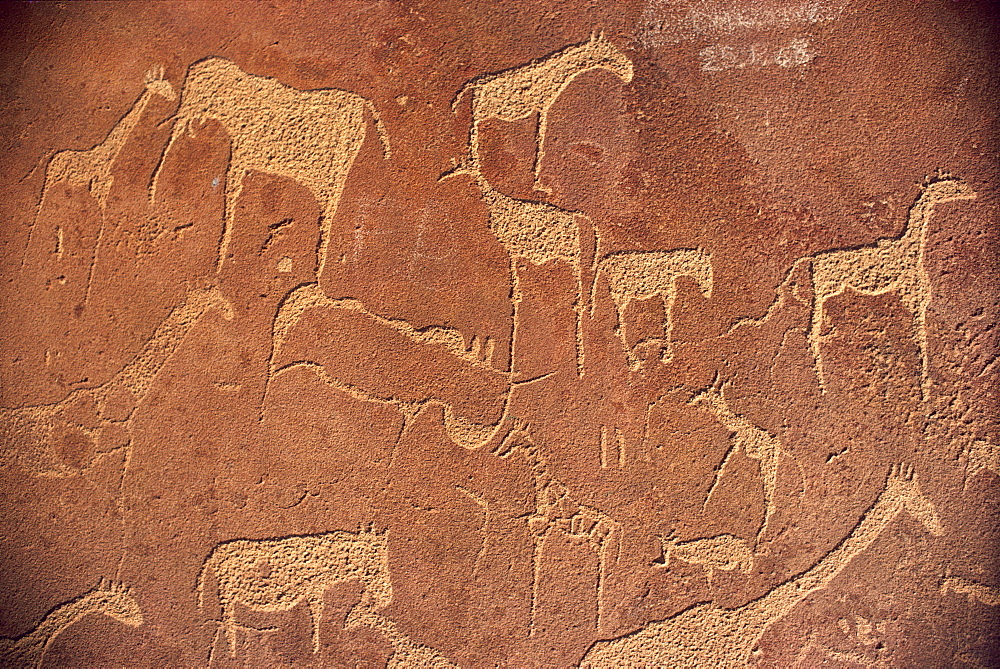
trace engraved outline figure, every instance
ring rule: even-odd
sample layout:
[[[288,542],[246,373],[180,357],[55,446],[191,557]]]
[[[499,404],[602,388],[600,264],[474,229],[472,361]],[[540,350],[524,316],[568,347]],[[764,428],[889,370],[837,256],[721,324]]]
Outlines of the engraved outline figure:
[[[274,539],[237,539],[218,544],[204,561],[197,580],[199,606],[204,607],[206,577],[212,572],[216,580],[216,592],[222,611],[219,631],[224,631],[232,657],[236,657],[237,630],[236,605],[240,604],[254,611],[267,612],[287,611],[305,600],[309,607],[313,653],[320,651],[320,625],[325,605],[324,592],[334,584],[359,579],[363,582],[362,598],[356,606],[373,611],[387,607],[392,602],[392,588],[388,566],[386,533],[369,529],[356,533],[339,531]]]
[[[322,274],[327,258],[332,222],[350,170],[366,136],[366,112],[372,116],[386,159],[391,156],[388,136],[372,101],[351,92],[333,88],[302,91],[280,83],[277,79],[246,73],[231,61],[218,57],[210,57],[190,65],[181,92],[181,99],[169,142],[163,152],[151,183],[149,193],[150,202],[155,201],[160,176],[167,154],[185,131],[194,132],[194,122],[219,121],[230,137],[231,151],[225,186],[225,219],[217,264],[218,272],[226,260],[232,237],[236,202],[242,191],[244,179],[250,169],[292,179],[307,187],[321,205],[318,274]]]
[[[617,322],[616,329],[632,371],[637,371],[642,364],[635,353],[636,347],[659,338],[646,338],[630,348],[625,328],[625,313],[631,301],[659,296],[662,300],[664,314],[661,362],[667,365],[673,358],[671,335],[673,324],[673,306],[677,295],[676,282],[679,277],[688,277],[694,279],[705,298],[711,298],[714,276],[710,254],[701,249],[676,249],[668,251],[620,251],[609,254],[600,261],[598,271],[604,273],[607,278],[611,295],[616,307]]]
[[[479,172],[479,123],[491,119],[513,122],[527,118],[534,113],[539,114],[536,130],[536,152],[533,167],[535,190],[548,192],[539,182],[549,111],[563,91],[579,76],[594,69],[605,69],[628,83],[633,80],[633,65],[630,59],[600,33],[594,32],[587,41],[563,49],[520,66],[492,74],[481,75],[465,83],[453,100],[452,106],[455,110],[462,97],[471,90],[472,120],[469,139],[469,170]]]
[[[144,622],[141,610],[135,600],[131,589],[118,582],[107,583],[103,578],[98,587],[71,601],[62,604],[49,611],[33,630],[17,638],[0,638],[0,658],[7,667],[41,667],[45,655],[58,635],[89,614],[103,614],[131,627],[138,627]]]
[[[925,266],[927,228],[935,206],[943,202],[974,199],[978,195],[963,181],[946,175],[926,184],[914,205],[910,208],[906,230],[899,238],[880,238],[874,244],[850,249],[827,251],[800,259],[795,265],[807,260],[811,261],[813,293],[812,323],[808,337],[821,389],[826,391],[821,345],[825,317],[824,306],[827,299],[841,295],[848,287],[861,295],[876,296],[896,291],[904,306],[913,314],[914,337],[918,343],[921,359],[922,399],[928,399],[929,380],[926,321],[927,311],[932,295],[932,288]]]
[[[45,180],[33,223],[29,231],[25,254],[22,258],[21,267],[25,266],[27,254],[38,218],[53,186],[63,180],[76,187],[86,187],[97,202],[102,214],[102,223],[97,242],[98,248],[103,234],[103,216],[114,179],[111,168],[155,94],[172,101],[178,98],[172,85],[164,77],[164,68],[159,66],[146,71],[144,78],[144,90],[129,110],[115,125],[104,139],[92,148],[84,150],[69,149],[56,152],[49,160],[45,172]],[[92,263],[86,289],[89,296],[90,279],[93,268]],[[98,249],[95,248],[95,262]],[[61,235],[61,230],[57,230],[57,235]]]
[[[849,535],[807,571],[776,587],[761,597],[735,609],[727,609],[711,603],[697,604],[666,620],[649,624],[642,629],[614,640],[595,642],[580,664],[585,667],[607,667],[644,664],[675,667],[742,666],[749,664],[753,650],[770,626],[784,617],[808,595],[827,586],[856,556],[868,548],[896,518],[905,511],[912,515],[935,537],[944,533],[934,505],[923,496],[911,466],[899,464],[892,466],[883,491]]]

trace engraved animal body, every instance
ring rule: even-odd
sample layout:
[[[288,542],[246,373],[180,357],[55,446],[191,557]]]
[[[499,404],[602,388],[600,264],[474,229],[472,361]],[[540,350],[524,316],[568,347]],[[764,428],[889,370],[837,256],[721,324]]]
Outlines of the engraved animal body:
[[[618,321],[618,333],[631,368],[636,371],[641,364],[635,353],[635,347],[629,347],[625,326],[625,311],[632,300],[643,299],[659,296],[663,300],[664,316],[661,362],[669,363],[673,356],[671,345],[672,311],[677,292],[676,281],[681,275],[695,279],[706,299],[711,297],[713,286],[713,272],[710,254],[698,249],[678,249],[669,251],[625,251],[610,254],[601,260],[599,269],[607,278],[611,295],[616,305]]]
[[[55,153],[48,162],[42,193],[35,215],[35,224],[52,188],[59,182],[65,182],[76,187],[86,187],[97,202],[102,211],[106,208],[107,199],[113,184],[112,166],[155,94],[170,100],[175,100],[177,96],[170,82],[163,78],[163,67],[148,70],[144,79],[145,89],[130,109],[99,144],[87,150],[66,150]],[[29,230],[29,246],[36,224]]]
[[[688,563],[700,565],[706,570],[709,584],[711,583],[714,570],[727,571],[738,570],[745,574],[750,573],[754,562],[754,554],[746,540],[727,534],[712,537],[680,542],[673,538],[663,541],[664,566],[668,568],[672,558]]]
[[[218,258],[219,269],[226,260],[233,233],[232,227],[236,201],[241,193],[245,176],[253,170],[296,180],[311,191],[321,206],[321,227],[319,272],[324,268],[330,237],[330,227],[349,172],[365,138],[367,112],[373,118],[387,158],[390,150],[387,136],[372,102],[354,93],[333,89],[301,91],[282,84],[272,78],[248,74],[226,59],[215,57],[197,62],[190,67],[183,85],[180,105],[165,156],[185,131],[193,129],[193,123],[215,120],[223,125],[231,140],[231,156],[225,184],[225,225]],[[152,182],[149,198],[155,199],[159,175],[163,165],[162,159]]]
[[[524,457],[532,470],[536,495],[536,510],[528,519],[528,527],[534,538],[532,604],[532,636],[534,632],[534,616],[536,611],[541,568],[540,559],[547,537],[558,529],[567,536],[587,542],[599,557],[598,590],[598,612],[597,627],[600,632],[604,617],[605,602],[604,589],[611,560],[617,562],[621,547],[621,525],[606,513],[578,502],[572,497],[567,486],[552,477],[544,460],[534,444],[525,428],[516,428],[510,432],[493,454],[506,458],[516,453]],[[613,559],[610,554],[612,546],[616,551]]]
[[[975,600],[987,606],[1000,606],[1000,589],[972,581],[959,577],[946,577],[942,583],[941,590],[942,595],[952,592],[958,594],[965,594],[970,601]]]
[[[0,639],[0,659],[5,667],[40,668],[46,653],[56,637],[67,628],[89,614],[106,615],[126,625],[136,627],[143,624],[142,612],[132,595],[131,590],[119,583],[106,583],[102,580],[99,586],[78,598],[57,607],[45,616],[35,629],[16,639]]]
[[[578,375],[583,374],[584,354],[582,336],[583,293],[580,230],[576,218],[585,216],[580,213],[559,208],[549,204],[511,198],[494,189],[481,174],[475,173],[475,178],[489,211],[489,224],[492,232],[504,246],[511,259],[511,273],[513,284],[513,298],[516,306],[522,299],[516,260],[523,259],[537,265],[556,260],[569,263],[576,281],[576,294],[573,307],[576,314],[575,332]]]
[[[95,388],[75,390],[64,399],[54,404],[16,408],[0,408],[0,434],[3,438],[4,449],[17,449],[15,456],[0,450],[0,458],[14,457],[25,470],[42,476],[67,477],[79,470],[65,465],[55,454],[53,444],[59,434],[64,439],[73,439],[103,446],[111,443],[117,449],[127,444],[129,424],[134,410],[148,394],[154,379],[190,330],[207,311],[220,309],[226,319],[233,319],[232,308],[217,288],[190,290],[183,305],[176,308],[164,319],[133,359],[104,384]]]
[[[763,596],[736,609],[727,609],[711,604],[696,605],[664,621],[651,623],[641,630],[615,640],[596,643],[585,656],[582,667],[653,666],[685,668],[746,666],[750,663],[752,652],[768,628],[782,618],[811,593],[826,586],[859,554],[868,548],[903,511],[915,516],[931,534],[940,535],[943,531],[933,504],[923,497],[911,468],[896,464],[891,470],[883,492],[849,535],[809,570],[772,590]]]
[[[542,190],[538,180],[543,156],[548,114],[558,97],[578,75],[596,69],[604,69],[616,75],[627,83],[633,81],[633,62],[600,34],[593,34],[588,41],[567,48],[531,62],[499,73],[483,75],[467,82],[456,96],[453,107],[457,105],[465,93],[471,91],[472,101],[472,123],[470,131],[469,150],[472,170],[479,172],[479,150],[478,127],[481,122],[491,119],[513,122],[527,118],[535,113],[539,114],[536,132],[536,152],[534,164],[535,189]]]
[[[849,288],[861,294],[874,296],[897,292],[903,304],[913,315],[914,336],[918,344],[921,358],[922,390],[925,400],[929,386],[926,317],[931,297],[931,284],[924,266],[927,228],[934,207],[941,202],[976,198],[976,194],[964,181],[948,178],[927,184],[910,211],[906,230],[900,238],[878,240],[875,245],[853,249],[824,252],[811,257],[813,293],[812,325],[808,337],[815,363],[820,386],[826,391],[821,346],[825,301],[841,294]]]
[[[393,653],[387,661],[386,669],[409,669],[415,667],[434,669],[457,669],[458,666],[432,648],[415,642],[399,630],[393,621],[361,607],[354,607],[345,619],[345,629],[352,629],[364,626],[378,631],[384,635],[393,648]]]
[[[695,396],[690,403],[712,414],[723,426],[732,431],[731,445],[716,473],[713,483],[705,500],[705,506],[714,492],[733,455],[741,450],[747,457],[758,461],[763,487],[765,507],[765,516],[762,524],[757,533],[757,542],[761,540],[765,534],[775,507],[775,496],[779,459],[782,452],[787,455],[780,441],[768,432],[754,425],[743,416],[734,413],[729,407],[723,395],[722,387],[712,387]]]
[[[319,628],[324,608],[324,593],[333,584],[360,579],[364,588],[361,600],[357,606],[372,610],[384,608],[392,602],[392,589],[388,568],[386,533],[333,531],[329,533],[263,540],[234,540],[217,545],[205,561],[198,577],[199,602],[204,605],[206,579],[210,573],[216,577],[218,597],[222,611],[222,628],[225,632],[232,656],[236,657],[237,605],[242,605],[254,611],[273,612],[289,610],[304,600],[308,603],[311,621],[313,653],[320,652]]]

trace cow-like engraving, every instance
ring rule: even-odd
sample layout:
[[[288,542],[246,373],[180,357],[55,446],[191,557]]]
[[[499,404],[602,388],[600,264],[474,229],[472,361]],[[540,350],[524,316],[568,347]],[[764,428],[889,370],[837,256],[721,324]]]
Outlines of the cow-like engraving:
[[[825,392],[825,381],[821,347],[824,324],[824,307],[826,300],[841,294],[848,288],[863,295],[876,296],[896,291],[903,305],[913,314],[914,337],[918,343],[921,360],[922,395],[926,401],[929,384],[926,317],[932,294],[932,288],[925,266],[925,253],[929,220],[936,204],[948,201],[974,199],[976,194],[969,185],[960,180],[948,177],[928,183],[910,210],[906,230],[900,238],[879,239],[874,245],[853,249],[830,251],[811,256],[813,293],[812,322],[808,337],[820,386]]]
[[[219,270],[227,259],[232,238],[236,202],[242,191],[245,177],[252,170],[296,180],[310,190],[319,203],[321,211],[319,269],[321,275],[326,262],[331,225],[351,167],[366,136],[366,113],[371,115],[383,145],[384,155],[389,156],[388,138],[376,109],[371,101],[351,92],[334,89],[303,91],[284,85],[272,78],[249,74],[227,59],[213,57],[194,63],[189,69],[181,91],[181,100],[170,139],[150,186],[150,199],[154,201],[165,156],[185,131],[194,131],[196,122],[214,120],[223,125],[231,140],[231,156],[225,184],[225,222],[217,262]]]
[[[683,276],[694,278],[705,298],[711,298],[713,288],[713,272],[710,254],[700,249],[678,249],[669,251],[623,251],[607,255],[600,262],[598,271],[606,276],[617,313],[617,330],[630,366],[635,371],[642,365],[635,352],[638,346],[652,341],[661,345],[661,361],[665,364],[672,360],[671,332],[673,325],[672,308],[677,295],[676,280]],[[632,300],[653,298],[659,296],[663,300],[664,317],[663,324],[664,334],[662,340],[645,340],[630,347],[625,325],[625,311]]]
[[[547,464],[530,437],[527,428],[519,426],[512,430],[493,452],[500,457],[508,458],[515,454],[524,458],[532,470],[536,500],[536,510],[527,520],[534,544],[532,560],[533,570],[532,601],[532,622],[530,635],[534,635],[541,568],[540,560],[547,538],[558,529],[568,536],[587,541],[599,558],[599,569],[597,587],[597,630],[601,630],[605,615],[606,601],[605,588],[611,565],[618,562],[621,548],[621,525],[607,514],[593,507],[578,503],[571,495],[568,487],[550,475]]]
[[[715,478],[703,505],[706,505],[717,487],[733,455],[741,451],[748,457],[758,461],[763,488],[765,507],[765,516],[757,535],[757,542],[763,539],[775,509],[775,496],[779,461],[782,454],[788,455],[780,441],[773,435],[751,423],[747,418],[732,411],[724,398],[722,384],[716,384],[695,396],[690,403],[712,414],[721,424],[732,432],[731,444],[721,464],[716,471]]]
[[[604,69],[618,76],[627,83],[633,79],[633,66],[630,59],[601,34],[595,33],[586,41],[517,67],[497,73],[479,76],[466,83],[455,97],[453,108],[457,106],[465,93],[471,91],[472,119],[469,142],[469,166],[474,172],[479,172],[479,123],[491,119],[513,122],[539,114],[536,130],[536,153],[533,167],[536,190],[544,190],[539,179],[544,152],[548,113],[562,92],[580,75],[595,69]]]
[[[811,593],[825,587],[858,555],[869,547],[900,514],[906,512],[918,519],[931,534],[940,535],[943,531],[934,505],[923,496],[911,468],[903,465],[893,465],[883,491],[850,534],[809,570],[775,588],[763,596],[735,609],[726,609],[713,604],[699,604],[663,621],[651,623],[641,630],[618,639],[594,644],[583,660],[582,666],[597,667],[640,666],[652,665],[684,668],[748,666],[752,652],[768,628],[782,618]]]
[[[190,330],[206,312],[216,308],[230,321],[233,317],[232,308],[219,289],[214,288],[189,290],[184,303],[171,311],[132,359],[108,381],[95,388],[73,390],[65,399],[53,404],[15,408],[0,408],[0,434],[4,448],[17,449],[10,452],[0,451],[0,460],[16,460],[21,467],[37,475],[60,477],[73,475],[85,466],[87,462],[67,463],[60,444],[72,450],[113,450],[127,446],[132,415],[148,394],[156,376]]]
[[[26,634],[14,639],[0,638],[0,659],[5,667],[34,668],[42,666],[44,656],[57,636],[66,629],[87,615],[100,614],[110,617],[125,625],[137,627],[144,623],[140,608],[133,597],[131,590],[120,583],[107,583],[102,580],[98,587],[71,601],[60,605],[47,614],[35,628]]]
[[[276,539],[253,540],[239,539],[218,544],[206,559],[198,576],[197,587],[200,605],[204,606],[207,578],[214,574],[217,595],[222,611],[221,629],[225,632],[232,657],[236,656],[237,604],[259,612],[287,611],[305,600],[309,606],[313,652],[320,651],[320,626],[324,605],[324,592],[334,584],[354,580],[362,581],[363,591],[358,607],[374,611],[389,605],[392,599],[392,588],[388,568],[386,534],[368,530],[357,533],[341,531]]]

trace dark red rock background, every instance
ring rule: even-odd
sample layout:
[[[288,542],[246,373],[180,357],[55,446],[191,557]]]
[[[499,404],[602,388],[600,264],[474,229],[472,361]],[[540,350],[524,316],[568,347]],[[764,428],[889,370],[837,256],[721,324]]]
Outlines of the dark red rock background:
[[[1,7],[0,316],[0,659],[11,666],[259,666],[1000,666],[998,350],[998,19],[992,4],[973,0],[701,0],[336,2],[18,3]],[[478,157],[469,155],[470,129],[487,94],[484,75],[504,76],[599,44],[620,69],[574,60],[544,107],[516,119],[478,115]],[[272,97],[219,88],[244,116],[181,121],[199,64],[215,62],[286,92]],[[572,221],[579,256],[534,258],[502,236],[498,197],[531,224],[529,247],[561,216]],[[616,309],[613,263],[699,249],[711,280],[688,266],[644,292],[640,268],[624,274],[631,299]],[[295,162],[327,141],[351,142],[347,128],[360,140],[331,209],[332,175],[319,183]],[[346,90],[363,103],[353,126],[307,126],[320,112],[294,106],[318,89]],[[256,153],[236,195],[234,171],[248,145]],[[536,128],[547,126],[535,182]],[[827,260],[839,285],[821,286]],[[513,104],[516,86],[490,103]],[[384,155],[375,114],[392,150]]]

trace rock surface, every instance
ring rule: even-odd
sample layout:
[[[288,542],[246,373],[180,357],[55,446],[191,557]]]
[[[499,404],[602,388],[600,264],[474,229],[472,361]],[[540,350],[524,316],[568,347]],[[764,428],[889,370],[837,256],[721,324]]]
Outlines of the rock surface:
[[[0,659],[5,666],[998,666],[1000,467],[998,419],[998,23],[988,2],[853,0],[437,1],[33,3],[4,5],[2,75],[0,426]]]

